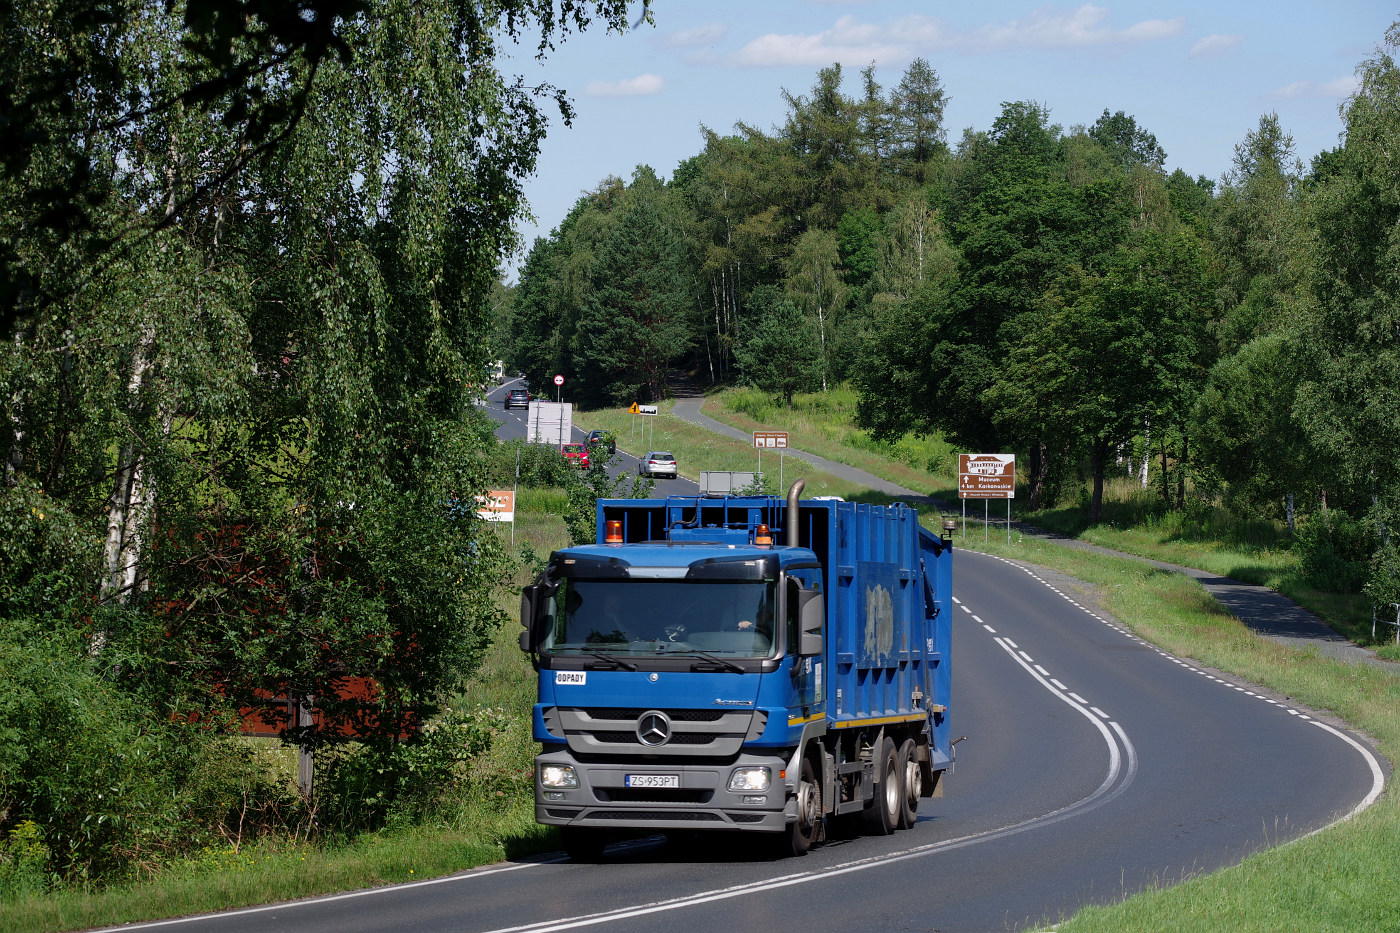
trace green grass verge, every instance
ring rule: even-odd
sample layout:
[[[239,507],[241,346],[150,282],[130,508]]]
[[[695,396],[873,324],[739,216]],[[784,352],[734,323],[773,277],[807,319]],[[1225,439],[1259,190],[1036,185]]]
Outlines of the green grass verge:
[[[878,442],[855,424],[856,392],[842,385],[827,392],[796,394],[792,409],[751,388],[730,388],[708,396],[702,410],[707,416],[745,432],[780,430],[789,433],[789,446],[837,462],[856,467],[926,496],[956,489],[957,451],[942,438],[908,434],[893,443]]]
[[[702,471],[755,471],[758,465],[758,455],[751,444],[719,435],[672,415],[673,402],[665,402],[658,406],[659,414],[655,416],[632,416],[623,411],[576,412],[573,423],[582,430],[609,429],[616,435],[619,450],[638,457],[649,450],[665,450],[674,453],[682,477],[698,482]],[[805,483],[804,496],[837,495],[849,499],[865,492],[864,487],[818,469],[796,457],[784,455],[780,471],[779,456],[774,452],[766,452],[762,460],[768,491],[780,495],[795,479],[802,478]],[[666,480],[658,480],[653,494],[666,494]]]
[[[1043,924],[1063,933],[1175,931],[1345,931],[1400,928],[1400,886],[1393,882],[1396,842],[1400,837],[1400,800],[1389,791],[1376,804],[1353,819],[1312,836],[1249,857],[1237,866],[1181,882],[1165,878],[1161,887],[1109,906],[1089,907],[1068,918],[1046,917]],[[1223,610],[1201,586],[1188,578],[1125,558],[1105,557],[1014,534],[1010,546],[994,534],[986,545],[980,535],[969,535],[963,546],[1057,570],[1086,583],[1089,597],[1136,633],[1173,654],[1265,686],[1319,712],[1336,715],[1374,740],[1381,753],[1394,762],[1400,750],[1400,677],[1394,672],[1328,660],[1316,651],[1287,648],[1257,636]],[[1326,774],[1300,775],[1299,780],[1326,781]]]

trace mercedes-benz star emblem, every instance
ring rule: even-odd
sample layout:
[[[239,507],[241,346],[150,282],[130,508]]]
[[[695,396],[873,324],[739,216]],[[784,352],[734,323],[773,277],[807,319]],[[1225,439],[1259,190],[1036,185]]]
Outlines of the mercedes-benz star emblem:
[[[671,723],[668,716],[662,712],[653,710],[645,713],[639,717],[636,728],[636,733],[640,742],[645,745],[654,747],[663,745],[669,740],[671,733]]]

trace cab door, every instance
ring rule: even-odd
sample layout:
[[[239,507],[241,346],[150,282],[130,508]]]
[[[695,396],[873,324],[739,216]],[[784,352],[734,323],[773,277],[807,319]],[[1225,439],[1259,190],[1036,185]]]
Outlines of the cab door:
[[[793,696],[789,708],[801,711],[801,719],[808,720],[824,716],[824,672],[822,656],[808,657],[797,656],[797,647],[800,643],[800,629],[798,615],[799,600],[798,595],[801,588],[821,590],[821,574],[817,568],[788,571],[785,582],[784,605],[787,652],[791,660],[790,672]]]

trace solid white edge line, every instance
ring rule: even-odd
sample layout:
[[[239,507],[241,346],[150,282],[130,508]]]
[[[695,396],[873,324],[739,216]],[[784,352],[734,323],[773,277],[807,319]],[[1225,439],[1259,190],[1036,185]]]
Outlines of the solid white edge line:
[[[1310,719],[1312,724],[1340,738],[1352,746],[1364,757],[1371,771],[1373,780],[1372,789],[1361,802],[1337,821],[1339,823],[1351,819],[1372,805],[1384,791],[1385,777],[1382,767],[1369,748],[1341,730],[1315,719]],[[1330,827],[1323,827],[1313,832],[1317,832]]]
[[[149,929],[227,917],[237,917],[307,906],[330,903],[386,893],[467,880],[564,861],[563,857],[532,862],[518,863],[458,873],[421,881],[391,884],[332,895],[317,896],[265,905],[205,913],[170,919],[124,924],[96,929],[93,933]]]

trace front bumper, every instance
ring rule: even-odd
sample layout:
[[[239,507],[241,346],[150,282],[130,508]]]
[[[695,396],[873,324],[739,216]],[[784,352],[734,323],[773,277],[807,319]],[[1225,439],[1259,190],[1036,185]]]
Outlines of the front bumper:
[[[625,762],[580,763],[566,750],[536,757],[536,821],[549,825],[599,828],[688,829],[734,829],[778,833],[797,818],[792,776],[780,778],[789,761],[777,754],[742,754],[724,763]],[[739,793],[728,791],[729,776],[738,767],[769,766],[774,777],[764,793]],[[579,787],[570,789],[543,788],[540,781],[541,768],[547,765],[572,765],[579,780]],[[626,787],[626,775],[678,775],[680,787],[675,789],[647,789]]]

